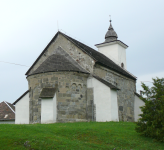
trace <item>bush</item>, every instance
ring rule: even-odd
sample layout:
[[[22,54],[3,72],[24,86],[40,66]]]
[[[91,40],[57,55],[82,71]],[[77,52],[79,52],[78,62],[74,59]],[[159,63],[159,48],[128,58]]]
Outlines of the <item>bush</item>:
[[[163,142],[164,142],[164,78],[158,79],[160,78],[155,78],[157,79],[153,79],[153,87],[150,88],[143,83],[142,84],[143,90],[143,94],[141,97],[142,100],[145,101],[145,106],[141,107],[143,114],[140,114],[141,118],[138,120],[137,125],[135,129],[137,132],[144,136],[151,137]]]

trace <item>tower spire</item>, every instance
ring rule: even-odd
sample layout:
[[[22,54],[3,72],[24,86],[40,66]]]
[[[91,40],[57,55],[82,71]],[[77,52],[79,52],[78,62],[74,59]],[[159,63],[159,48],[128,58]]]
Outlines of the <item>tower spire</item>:
[[[105,36],[105,42],[108,42],[117,40],[118,37],[112,26],[112,25],[111,21],[112,22],[111,18],[111,14],[110,16],[109,14],[110,20],[109,19],[110,25],[107,32]]]

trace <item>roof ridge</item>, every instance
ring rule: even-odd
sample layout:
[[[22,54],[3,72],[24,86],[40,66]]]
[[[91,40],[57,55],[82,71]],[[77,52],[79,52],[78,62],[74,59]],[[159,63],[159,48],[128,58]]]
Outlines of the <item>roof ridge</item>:
[[[96,53],[105,57],[116,65],[121,69],[123,70],[134,78],[136,79],[136,78],[133,74],[126,70],[121,67],[112,60],[103,54],[96,50],[88,46],[83,43],[81,43],[81,42],[77,40],[72,38],[73,37],[69,37],[69,36],[65,34],[60,31],[58,32],[60,33],[66,37],[66,38],[70,38],[68,39],[72,41],[70,42],[73,42],[76,46],[77,44],[70,39],[72,39],[87,47],[92,50]],[[105,65],[107,64],[105,64],[102,62],[101,62],[94,58],[96,61],[101,63]],[[87,53],[84,49],[84,51],[88,54],[88,51]],[[78,47],[79,47],[79,46],[78,45]],[[81,50],[81,47],[80,48]],[[89,55],[90,55],[91,54],[89,54]],[[93,57],[93,56],[92,55],[92,57]],[[116,72],[117,72],[117,71],[116,70]]]
[[[8,104],[8,102],[4,101],[5,104],[15,113],[15,112]]]
[[[80,43],[81,44],[82,44],[91,49],[95,51],[97,50],[94,50],[94,49],[79,41],[75,39],[74,39],[71,37],[65,34],[60,31],[58,32],[61,33],[64,37],[69,38],[69,40],[73,43],[78,47],[81,49],[83,49],[84,52],[86,53],[95,60],[98,61],[96,59],[82,48],[80,47],[73,41],[71,39],[75,40],[75,41]]]

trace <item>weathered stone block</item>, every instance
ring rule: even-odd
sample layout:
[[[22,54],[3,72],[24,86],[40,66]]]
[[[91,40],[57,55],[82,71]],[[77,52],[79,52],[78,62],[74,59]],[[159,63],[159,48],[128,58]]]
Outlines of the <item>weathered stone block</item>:
[[[58,80],[58,77],[51,77],[51,81]]]
[[[48,78],[43,78],[43,82],[48,82]]]
[[[33,116],[33,120],[36,121],[37,120],[37,116]]]
[[[67,94],[67,97],[71,97],[71,94]]]
[[[39,98],[39,95],[34,95],[34,98],[37,99]]]
[[[63,97],[63,93],[58,93],[58,97]]]

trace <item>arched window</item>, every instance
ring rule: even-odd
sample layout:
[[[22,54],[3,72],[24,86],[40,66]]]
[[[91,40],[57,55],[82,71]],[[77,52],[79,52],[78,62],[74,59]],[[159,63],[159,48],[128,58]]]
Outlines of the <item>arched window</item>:
[[[72,90],[75,91],[76,91],[76,83],[73,83],[72,86]]]
[[[124,68],[124,63],[121,63],[121,67]]]

